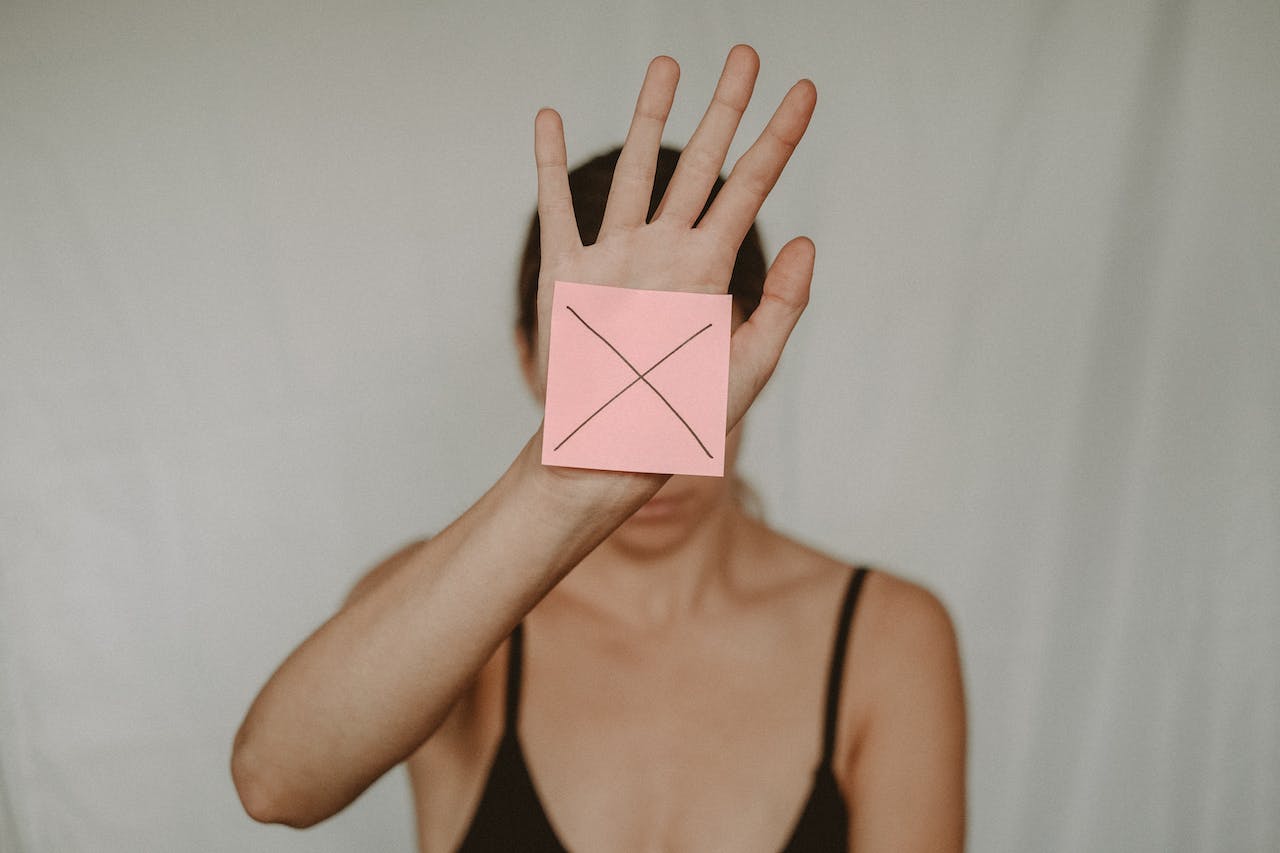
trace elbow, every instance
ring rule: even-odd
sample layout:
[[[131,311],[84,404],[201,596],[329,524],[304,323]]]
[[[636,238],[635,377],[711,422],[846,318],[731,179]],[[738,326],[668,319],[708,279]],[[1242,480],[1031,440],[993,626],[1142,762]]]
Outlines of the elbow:
[[[306,810],[302,798],[287,793],[275,778],[265,772],[260,762],[254,760],[249,749],[245,747],[239,735],[231,756],[230,769],[233,783],[242,806],[248,816],[259,823],[283,825],[298,829],[310,828],[328,816]]]

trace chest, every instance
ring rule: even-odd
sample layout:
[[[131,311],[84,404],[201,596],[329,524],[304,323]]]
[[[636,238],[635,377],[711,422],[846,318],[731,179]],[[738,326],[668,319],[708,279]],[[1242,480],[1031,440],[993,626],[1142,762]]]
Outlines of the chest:
[[[756,627],[738,634],[723,630],[661,642],[632,643],[560,634],[551,628],[525,632],[520,676],[517,732],[523,758],[540,806],[569,850],[670,851],[753,850],[776,853],[786,841],[810,795],[820,751],[828,639],[819,631],[774,632]],[[456,812],[471,812],[462,802],[474,803],[497,746],[505,688],[501,677],[482,696],[496,722],[478,748],[454,751],[454,778],[470,779],[470,796],[455,796]],[[436,784],[417,792],[421,809],[436,811],[422,801]]]
[[[522,695],[519,736],[529,771],[551,820],[581,842],[575,849],[662,850],[755,849],[761,839],[776,839],[775,851],[805,799],[820,752],[822,666],[817,659],[781,665],[774,655],[742,654],[742,650],[655,660],[597,649],[553,658],[530,658]]]

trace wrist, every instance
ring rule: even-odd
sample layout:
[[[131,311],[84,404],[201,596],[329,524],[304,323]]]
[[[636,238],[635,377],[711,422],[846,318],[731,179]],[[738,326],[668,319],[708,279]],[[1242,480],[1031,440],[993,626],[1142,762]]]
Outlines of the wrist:
[[[512,466],[512,474],[551,505],[568,512],[624,512],[619,521],[623,520],[656,493],[669,478],[670,474],[628,472],[544,465],[541,460],[543,429],[542,424],[521,450]]]

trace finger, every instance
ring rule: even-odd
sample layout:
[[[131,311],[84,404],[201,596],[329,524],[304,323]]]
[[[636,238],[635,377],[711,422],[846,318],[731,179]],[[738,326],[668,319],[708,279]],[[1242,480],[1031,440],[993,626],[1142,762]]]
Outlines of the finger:
[[[654,215],[654,220],[661,218],[690,226],[702,212],[712,187],[719,174],[736,130],[750,99],[759,68],[759,57],[751,47],[741,44],[733,47],[728,55],[710,105],[680,157],[670,183]]]
[[[797,237],[789,242],[780,250],[767,274],[761,301],[753,313],[733,334],[731,342],[727,429],[733,429],[772,375],[791,332],[808,302],[815,257],[815,245],[806,237]]]
[[[553,108],[542,108],[535,117],[535,159],[537,170],[538,210],[541,252],[543,259],[581,246],[581,238],[577,227],[568,180],[566,151],[561,117]]]
[[[757,140],[736,162],[725,184],[720,190],[707,213],[699,223],[698,228],[714,232],[728,244],[736,248],[742,241],[807,128],[816,104],[817,92],[813,83],[806,79],[798,82],[790,89]]]
[[[669,115],[680,73],[678,64],[670,56],[658,56],[650,62],[640,91],[630,127],[614,171],[601,229],[602,233],[614,227],[637,227],[645,224],[650,204],[658,155],[666,122]]]

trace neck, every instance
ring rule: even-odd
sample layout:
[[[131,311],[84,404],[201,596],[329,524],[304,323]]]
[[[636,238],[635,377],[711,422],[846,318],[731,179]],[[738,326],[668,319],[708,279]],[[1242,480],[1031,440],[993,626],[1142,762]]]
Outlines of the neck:
[[[724,597],[735,561],[751,522],[732,500],[723,500],[713,505],[706,515],[674,535],[663,529],[648,529],[629,521],[591,552],[560,584],[568,595],[619,621],[641,628],[667,628],[694,617]]]

